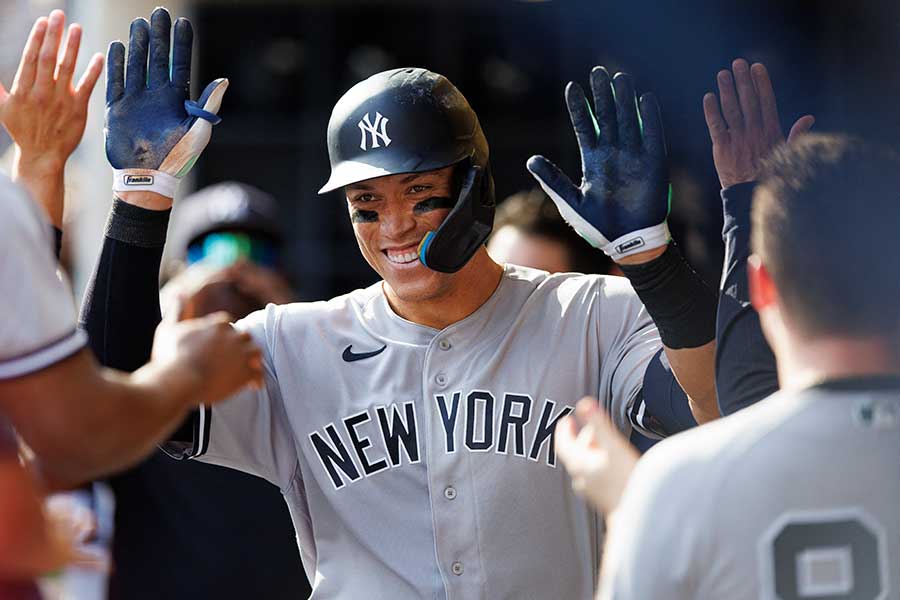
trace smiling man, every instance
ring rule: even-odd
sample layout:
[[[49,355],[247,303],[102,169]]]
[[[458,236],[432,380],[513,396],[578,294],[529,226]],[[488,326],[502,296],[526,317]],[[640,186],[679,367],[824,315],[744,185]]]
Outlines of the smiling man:
[[[492,227],[495,202],[487,142],[476,115],[460,92],[445,77],[423,69],[399,69],[377,74],[351,88],[336,104],[327,131],[332,173],[322,192],[343,190],[360,251],[383,281],[325,302],[272,305],[236,323],[262,344],[267,378],[263,389],[202,410],[169,449],[172,453],[253,473],[279,486],[290,507],[304,564],[318,598],[485,598],[489,597],[590,598],[596,583],[602,526],[599,516],[575,495],[554,451],[554,425],[584,394],[598,397],[623,433],[652,422],[643,400],[654,396],[670,402],[676,374],[699,416],[715,405],[712,369],[716,295],[702,285],[670,243],[667,227],[668,185],[661,122],[654,98],[641,97],[642,136],[630,78],[596,69],[591,76],[599,128],[580,86],[570,86],[566,96],[584,159],[585,181],[578,189],[544,158],[531,159],[529,166],[579,232],[625,267],[634,287],[624,278],[549,273],[491,261],[483,245]],[[94,300],[90,320],[115,340],[152,313],[132,291],[157,277],[152,269],[133,269],[127,258],[143,245],[163,246],[172,191],[146,182],[162,165],[147,165],[142,156],[115,155],[115,165],[127,177],[131,168],[144,170],[130,192],[118,194],[104,248],[115,248],[116,261],[97,273],[97,286],[111,292]],[[164,97],[169,16],[158,8],[150,22],[135,20],[126,84],[125,101],[111,100],[108,113],[109,148],[129,148],[134,127],[145,115],[127,107],[159,103],[157,130],[177,129],[179,121],[161,118],[182,108]],[[100,312],[104,302],[144,308],[117,317]],[[150,68],[162,79],[146,82],[139,51],[149,47]],[[165,156],[169,151],[162,142],[150,155]]]

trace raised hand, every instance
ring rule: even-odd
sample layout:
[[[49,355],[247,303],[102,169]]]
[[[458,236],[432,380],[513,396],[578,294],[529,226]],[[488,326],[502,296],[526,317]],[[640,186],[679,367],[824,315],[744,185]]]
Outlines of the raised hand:
[[[174,197],[179,180],[190,170],[210,139],[212,126],[221,120],[216,114],[229,81],[218,79],[209,84],[196,102],[189,99],[190,68],[193,38],[192,25],[182,17],[175,22],[170,65],[170,36],[172,29],[170,14],[163,8],[156,8],[152,14],[150,24],[143,18],[136,19],[131,23],[127,69],[125,65],[126,47],[120,42],[114,42],[109,46],[107,58],[106,143],[107,158],[115,171],[114,188],[116,192],[151,191],[170,199]]]
[[[575,414],[560,420],[556,427],[555,438],[556,452],[571,477],[573,489],[592,503],[601,513],[608,515],[614,511],[638,458],[637,452],[617,429],[594,398],[585,397],[576,404]]]
[[[581,86],[570,81],[564,93],[581,154],[583,176],[580,186],[576,186],[557,166],[542,156],[532,156],[527,163],[528,169],[555,203],[566,221],[585,239],[618,262],[641,262],[654,256],[646,256],[645,251],[666,247],[670,238],[666,221],[669,209],[669,185],[665,138],[658,104],[653,94],[643,94],[638,104],[630,76],[621,72],[611,79],[604,67],[594,67],[590,77],[594,106],[593,112]]]
[[[713,146],[713,159],[723,189],[738,184],[756,180],[763,160],[775,146],[784,141],[774,90],[767,70],[763,64],[757,62],[751,66],[743,59],[736,59],[732,64],[733,73],[726,69],[717,74],[719,97],[712,93],[707,93],[703,99],[704,114]],[[789,143],[810,129],[816,121],[812,115],[805,115],[796,121],[789,131],[788,139]]]
[[[61,227],[63,211],[63,176],[65,163],[80,142],[85,128],[89,98],[102,70],[102,55],[94,55],[78,83],[73,86],[73,76],[83,31],[77,23],[70,26],[63,42],[66,14],[57,9],[47,17],[41,17],[35,22],[28,39],[13,84],[8,92],[0,83],[0,120],[16,145],[12,179],[19,181],[45,209],[54,225]]]

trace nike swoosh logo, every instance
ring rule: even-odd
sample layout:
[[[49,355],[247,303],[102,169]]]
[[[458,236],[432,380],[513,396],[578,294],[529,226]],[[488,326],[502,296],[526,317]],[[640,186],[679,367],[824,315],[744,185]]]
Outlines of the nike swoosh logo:
[[[345,347],[341,358],[346,362],[353,362],[373,357],[381,353],[386,349],[386,345],[379,349],[374,351],[359,353],[352,352],[352,345]]]

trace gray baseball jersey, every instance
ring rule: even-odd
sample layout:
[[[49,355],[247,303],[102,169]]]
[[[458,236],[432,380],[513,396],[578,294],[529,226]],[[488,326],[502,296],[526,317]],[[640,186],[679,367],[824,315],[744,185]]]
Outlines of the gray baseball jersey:
[[[625,278],[553,274],[507,265],[496,293],[472,315],[440,331],[405,321],[391,310],[379,284],[327,302],[271,306],[237,323],[253,334],[264,350],[266,385],[262,392],[248,392],[204,412],[198,426],[202,460],[257,474],[280,487],[289,505],[315,598],[590,598],[597,578],[601,522],[573,492],[565,469],[557,464],[553,446],[553,426],[584,394],[598,396],[624,432],[631,432],[627,414],[639,392],[647,363],[662,346],[653,323]]]
[[[0,175],[0,240],[4,241],[0,263],[0,314],[5,315],[0,322],[0,379],[19,377],[45,368],[69,356],[84,347],[87,341],[85,334],[76,328],[75,308],[69,286],[58,276],[50,227],[40,209],[26,196],[25,192],[4,176]]]
[[[722,421],[670,438],[649,451],[638,465],[622,499],[607,548],[600,598],[609,599],[690,599],[873,600],[899,597],[900,589],[900,382],[872,379],[830,383],[794,393],[781,392]]]

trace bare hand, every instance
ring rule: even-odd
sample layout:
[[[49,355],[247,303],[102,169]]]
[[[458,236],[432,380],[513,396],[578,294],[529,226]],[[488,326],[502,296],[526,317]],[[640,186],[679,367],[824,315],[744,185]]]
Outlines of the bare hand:
[[[0,83],[0,120],[16,144],[16,159],[13,170],[13,178],[20,181],[47,210],[53,223],[59,227],[62,219],[62,177],[65,163],[82,138],[86,124],[88,100],[102,70],[103,58],[101,54],[94,55],[78,84],[73,86],[73,75],[83,30],[76,23],[69,27],[61,55],[59,51],[65,24],[65,14],[56,9],[48,17],[41,17],[35,22],[23,52],[15,79],[9,93]]]
[[[704,114],[712,142],[714,163],[723,189],[741,183],[755,181],[758,177],[761,164],[775,146],[784,141],[773,87],[766,68],[762,63],[754,63],[751,68],[745,59],[736,59],[732,65],[733,74],[726,69],[719,72],[717,78],[719,97],[712,93],[707,93],[703,99]],[[815,121],[814,116],[806,115],[797,120],[791,128],[788,138],[789,143],[812,127]]]
[[[555,446],[557,454],[571,476],[573,489],[588,500],[603,514],[610,515],[616,508],[632,471],[639,457],[637,452],[614,426],[595,398],[585,397],[576,404],[575,417],[567,416],[558,422],[555,434]],[[576,420],[583,424],[579,430]]]
[[[228,314],[220,312],[197,319],[175,322],[182,309],[175,307],[157,329],[152,352],[152,362],[180,371],[196,388],[196,393],[192,395],[194,402],[208,404],[226,398],[249,384],[259,388],[263,381],[263,372],[261,352],[249,333],[236,330],[229,322]]]

